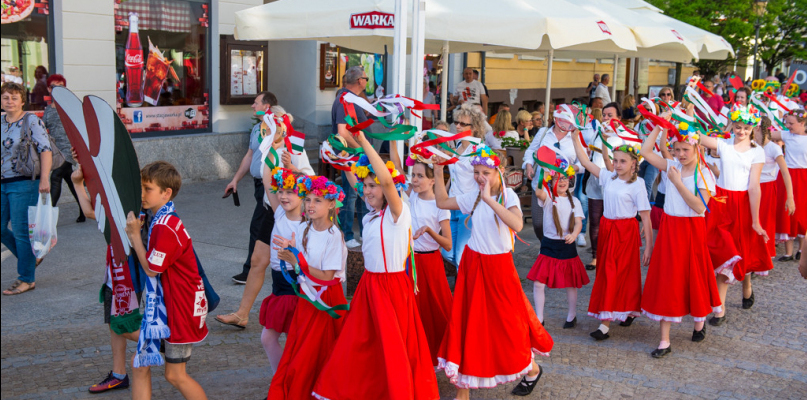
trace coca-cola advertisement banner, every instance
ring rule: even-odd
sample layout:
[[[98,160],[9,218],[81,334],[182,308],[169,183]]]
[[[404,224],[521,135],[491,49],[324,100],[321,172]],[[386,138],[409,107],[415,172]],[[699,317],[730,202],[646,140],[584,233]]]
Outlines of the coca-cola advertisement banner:
[[[189,105],[184,106],[145,107],[137,108],[123,108],[119,109],[118,114],[126,127],[130,134],[151,132],[168,131],[183,129],[205,129],[209,128],[209,107],[206,105]]]

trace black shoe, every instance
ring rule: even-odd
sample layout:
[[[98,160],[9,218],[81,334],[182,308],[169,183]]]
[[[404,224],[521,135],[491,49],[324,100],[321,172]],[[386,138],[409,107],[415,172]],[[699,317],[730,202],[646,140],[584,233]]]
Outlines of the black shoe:
[[[82,214],[76,219],[76,223],[82,223],[86,221],[86,217]]]
[[[800,260],[802,251],[798,251],[795,256],[795,260]]]
[[[747,310],[748,309],[752,308],[752,307],[754,303],[755,299],[753,291],[749,298],[743,298],[742,301],[742,308]]]
[[[694,330],[693,331],[692,339],[690,339],[694,342],[700,342],[704,340],[705,340],[706,335],[706,331],[705,324],[702,329],[700,331]]]
[[[668,347],[663,349],[657,349],[650,353],[653,358],[662,358],[666,356],[672,352],[671,350],[671,346]]]
[[[576,327],[577,320],[576,317],[571,321],[566,321],[564,325],[563,324],[563,329],[571,329]]]
[[[592,264],[589,264],[585,266],[585,269],[591,271],[591,270],[595,270],[596,268],[596,266]]]
[[[726,317],[725,315],[722,317],[713,317],[709,320],[709,324],[713,326],[719,326],[723,325],[726,321]]]
[[[597,329],[597,330],[591,333],[590,336],[594,338],[596,341],[600,341],[608,339],[610,337],[608,333],[603,333],[601,330]]]
[[[248,276],[248,271],[247,271],[236,275],[232,277],[233,282],[237,284],[245,284]]]
[[[526,374],[522,379],[518,385],[510,393],[517,396],[526,396],[530,394],[534,389],[541,377],[544,370],[539,366],[539,373],[536,378],[536,379],[532,381],[528,381]]]
[[[624,321],[620,322],[619,325],[625,327],[631,326],[633,321],[634,321],[635,317],[629,317]]]
[[[785,255],[778,258],[777,261],[781,262],[785,262],[792,261],[795,259],[793,255]]]

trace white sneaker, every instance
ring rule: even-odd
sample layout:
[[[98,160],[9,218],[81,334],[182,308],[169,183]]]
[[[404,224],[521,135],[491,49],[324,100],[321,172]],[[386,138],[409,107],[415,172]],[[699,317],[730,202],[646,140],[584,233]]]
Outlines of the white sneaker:
[[[360,241],[358,241],[355,239],[351,239],[350,241],[346,242],[346,246],[349,248],[352,248],[359,247],[362,245]]]
[[[578,235],[577,240],[577,246],[581,247],[585,247],[587,244],[585,237],[585,235],[581,233],[581,234]]]

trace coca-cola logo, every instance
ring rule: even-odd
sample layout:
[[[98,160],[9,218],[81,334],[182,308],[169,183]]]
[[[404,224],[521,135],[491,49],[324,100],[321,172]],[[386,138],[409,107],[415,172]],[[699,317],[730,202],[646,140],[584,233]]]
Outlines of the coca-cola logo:
[[[143,54],[141,50],[140,52],[134,51],[126,51],[125,56],[125,66],[129,67],[143,66]]]
[[[371,12],[355,14],[352,14],[350,18],[350,23],[351,29],[394,29],[394,14],[384,13],[376,11]]]

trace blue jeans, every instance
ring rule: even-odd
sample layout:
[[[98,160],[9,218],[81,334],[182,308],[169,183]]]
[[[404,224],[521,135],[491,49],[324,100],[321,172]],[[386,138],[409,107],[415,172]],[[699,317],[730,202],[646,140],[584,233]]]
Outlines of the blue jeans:
[[[363,228],[362,218],[368,213],[365,203],[358,195],[355,189],[351,187],[346,175],[346,171],[342,171],[342,181],[341,186],[346,195],[345,200],[339,214],[339,220],[340,228],[344,235],[345,243],[354,239],[353,224],[357,208],[359,213],[360,233]],[[359,203],[357,207],[357,202]]]
[[[458,210],[452,210],[451,213],[450,223],[452,238],[452,251],[441,250],[443,257],[458,268],[461,261],[461,257],[466,245],[470,238],[471,234],[472,221],[468,219],[468,227],[465,226],[465,220],[468,215]]]
[[[585,193],[583,193],[582,186],[583,178],[584,174],[577,174],[575,179],[576,185],[574,192],[574,195],[581,203],[584,215],[588,218],[588,198]],[[582,224],[582,228],[581,233],[585,235],[586,231],[587,224],[585,218]]]
[[[18,280],[28,283],[35,283],[35,268],[36,260],[30,242],[28,234],[28,206],[35,206],[38,199],[39,180],[32,180],[31,179],[9,183],[3,183],[0,187],[2,207],[1,220],[2,229],[0,237],[2,244],[6,246],[17,259]],[[9,231],[9,221],[11,226]]]
[[[644,161],[639,168],[638,176],[644,179],[648,196],[648,200],[652,202],[653,201],[652,190],[653,184],[658,174],[659,174],[659,170],[648,162]]]

